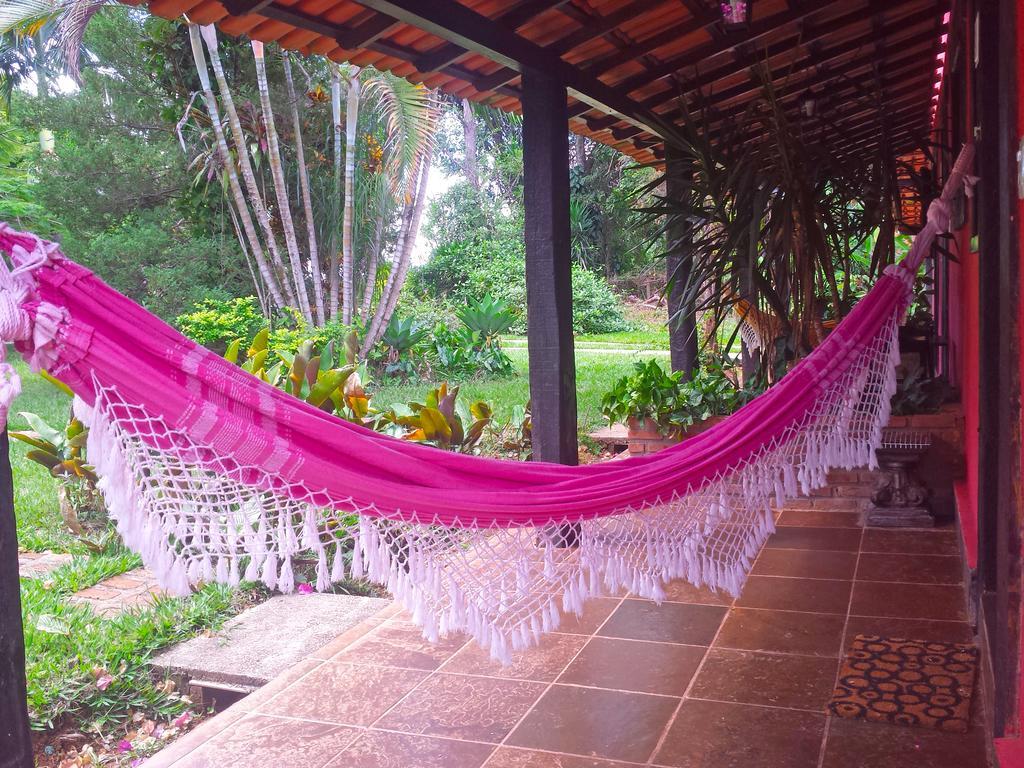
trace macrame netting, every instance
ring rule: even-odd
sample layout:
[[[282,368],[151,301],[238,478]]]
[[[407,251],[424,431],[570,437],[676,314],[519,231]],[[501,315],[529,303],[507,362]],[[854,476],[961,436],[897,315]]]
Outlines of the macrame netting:
[[[963,180],[971,152],[967,147],[903,265],[891,267],[841,324],[776,386],[716,427],[656,454],[598,465],[567,467],[536,462],[507,462],[454,454],[388,437],[340,420],[272,388],[185,338],[63,256],[55,245],[0,225],[0,249],[8,253],[13,268],[0,270],[0,337],[14,342],[34,369],[46,368],[76,391],[76,413],[89,426],[88,453],[118,531],[171,592],[183,594],[199,582],[257,580],[286,592],[294,589],[294,559],[314,558],[319,590],[347,577],[366,577],[383,585],[406,606],[431,640],[452,631],[466,631],[503,661],[557,627],[562,612],[581,612],[585,599],[626,589],[659,601],[666,581],[677,578],[738,594],[755,554],[773,528],[772,508],[824,484],[829,469],[872,465],[896,384],[897,328],[908,304],[914,275],[936,234],[948,230],[949,200]],[[6,363],[0,377],[0,404],[6,409],[17,390],[17,378]]]

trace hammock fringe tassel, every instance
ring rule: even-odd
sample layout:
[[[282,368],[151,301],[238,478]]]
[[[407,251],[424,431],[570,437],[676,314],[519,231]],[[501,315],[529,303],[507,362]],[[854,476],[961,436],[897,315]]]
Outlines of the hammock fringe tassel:
[[[286,593],[294,589],[297,557],[315,561],[315,588],[322,591],[347,578],[366,578],[385,587],[407,610],[432,642],[452,632],[467,632],[496,659],[508,663],[512,653],[533,646],[567,614],[580,615],[587,599],[628,592],[659,602],[665,598],[664,584],[675,578],[738,596],[756,553],[774,529],[773,509],[825,485],[830,469],[875,465],[874,449],[889,418],[889,401],[896,388],[895,367],[899,361],[895,312],[874,342],[807,416],[743,463],[705,485],[637,509],[581,521],[566,518],[561,525],[580,525],[577,546],[560,548],[551,530],[560,526],[476,527],[428,521],[420,523],[356,508],[327,509],[308,501],[316,494],[296,486],[285,493],[266,491],[263,478],[246,484],[232,478],[261,471],[222,460],[219,471],[210,471],[210,450],[98,384],[93,407],[76,398],[75,413],[89,428],[88,455],[94,459],[101,490],[121,536],[172,593],[185,595],[200,583],[257,581]]]

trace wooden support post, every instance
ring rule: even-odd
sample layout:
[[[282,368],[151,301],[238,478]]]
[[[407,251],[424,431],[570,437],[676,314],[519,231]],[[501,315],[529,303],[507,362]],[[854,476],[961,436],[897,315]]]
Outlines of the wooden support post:
[[[22,624],[17,539],[13,495],[13,482],[9,456],[9,438],[5,428],[0,436],[0,746],[0,768],[33,768],[33,758],[27,706],[24,633]]]
[[[576,389],[572,316],[571,261],[569,216],[569,152],[566,110],[566,88],[553,73],[524,69],[522,81],[526,271],[531,402],[533,422],[533,453],[535,459],[573,465],[578,462]]]
[[[682,371],[684,379],[690,379],[698,363],[698,342],[696,328],[696,320],[693,303],[684,301],[684,288],[690,277],[692,266],[692,253],[685,238],[686,223],[682,221],[669,222],[667,233],[669,239],[666,262],[666,279],[672,283],[668,295],[670,354],[672,371]],[[688,162],[679,151],[666,144],[666,195],[670,201],[675,195],[683,194],[681,182],[688,170]]]

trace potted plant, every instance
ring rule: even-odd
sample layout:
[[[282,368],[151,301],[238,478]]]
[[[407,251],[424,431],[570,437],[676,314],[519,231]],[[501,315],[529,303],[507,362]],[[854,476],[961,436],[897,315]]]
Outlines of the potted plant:
[[[654,358],[645,362],[635,362],[633,373],[620,378],[603,397],[601,406],[603,415],[612,423],[622,423],[627,426],[629,443],[631,452],[646,452],[650,448],[656,449],[677,439],[676,412],[679,406],[681,373],[667,373]]]
[[[740,389],[729,375],[723,362],[718,360],[706,361],[700,370],[688,381],[682,381],[682,372],[667,373],[655,359],[635,364],[633,373],[618,380],[602,400],[602,413],[613,423],[619,422],[627,425],[627,438],[631,453],[644,453],[659,449],[710,428],[725,418],[757,393],[754,389]]]

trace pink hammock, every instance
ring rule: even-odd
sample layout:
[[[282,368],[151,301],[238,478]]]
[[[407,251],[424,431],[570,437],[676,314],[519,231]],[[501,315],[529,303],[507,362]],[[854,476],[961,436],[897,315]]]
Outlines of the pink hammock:
[[[936,235],[948,227],[950,197],[963,182],[972,151],[966,147],[905,261],[887,272],[829,337],[771,390],[705,433],[653,455],[582,467],[496,460],[450,453],[385,436],[334,417],[262,382],[185,337],[62,255],[56,245],[0,224],[0,249],[8,253],[13,268],[0,270],[0,338],[14,342],[34,370],[45,368],[75,390],[77,414],[90,428],[88,451],[117,530],[169,589],[183,595],[199,581],[257,579],[288,592],[293,588],[292,557],[314,552],[319,590],[349,575],[367,577],[383,584],[409,608],[430,639],[450,631],[467,630],[498,659],[531,644],[558,625],[560,611],[580,612],[585,599],[623,589],[661,600],[665,581],[676,578],[738,594],[755,553],[773,529],[772,506],[823,485],[829,469],[872,465],[895,385],[898,324],[907,307],[916,270]],[[12,368],[4,363],[0,394],[4,415],[19,387]],[[551,531],[568,524],[579,525],[578,545],[559,548]]]

